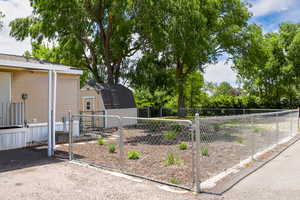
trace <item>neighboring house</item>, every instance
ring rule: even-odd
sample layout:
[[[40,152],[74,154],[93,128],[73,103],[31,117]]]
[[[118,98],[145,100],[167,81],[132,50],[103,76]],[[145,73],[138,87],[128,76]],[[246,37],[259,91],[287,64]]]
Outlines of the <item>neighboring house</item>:
[[[80,107],[82,113],[85,114],[108,115],[109,116],[116,115],[122,117],[130,117],[137,118],[137,110],[134,98],[131,90],[119,84],[115,85],[101,84],[102,85],[94,84],[91,86],[87,84],[86,86],[82,88],[80,94],[81,98]],[[118,122],[116,119],[108,117],[98,117],[98,120],[96,120],[96,126],[100,126],[104,128],[118,127]],[[131,125],[136,124],[137,120],[135,119],[123,119],[123,125]]]
[[[20,56],[0,54],[0,150],[24,147],[30,143],[48,140],[49,148],[49,155],[53,149],[53,141],[55,141],[55,130],[62,130],[62,119],[69,111],[73,113],[79,113],[80,99],[80,76],[83,71],[71,67],[52,63],[33,58],[27,58]],[[74,133],[79,135],[79,127]]]

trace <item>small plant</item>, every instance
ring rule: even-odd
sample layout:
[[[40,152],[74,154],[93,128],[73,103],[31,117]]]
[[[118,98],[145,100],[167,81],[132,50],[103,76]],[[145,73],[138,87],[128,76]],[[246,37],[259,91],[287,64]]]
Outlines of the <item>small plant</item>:
[[[209,152],[207,147],[205,147],[201,148],[200,152],[201,150],[201,155],[204,156],[209,156]]]
[[[176,185],[179,185],[181,183],[174,177],[172,178],[170,178],[169,182]]]
[[[131,152],[128,152],[128,159],[131,160],[135,160],[139,159],[140,154],[138,153],[140,152],[136,152],[135,151]]]
[[[183,164],[183,160],[181,160],[177,155],[176,157],[173,153],[169,153],[168,152],[167,157],[165,161],[165,165],[167,166],[174,165],[181,165]]]
[[[227,132],[223,135],[226,137],[230,137],[231,135],[231,133]]]
[[[109,144],[108,147],[108,151],[111,153],[115,153],[116,149],[115,145],[113,144]]]
[[[105,144],[105,140],[103,138],[99,138],[98,137],[97,142],[99,145],[104,145]]]
[[[171,129],[176,132],[181,132],[183,130],[183,126],[178,124],[174,124],[176,125],[173,125],[172,124]]]
[[[176,139],[176,134],[173,132],[166,132],[166,134],[165,132],[163,136],[164,138],[164,139],[168,140],[172,140]]]
[[[263,128],[255,128],[252,130],[256,133],[260,132],[264,130]]]
[[[188,146],[186,143],[183,142],[179,144],[179,149],[182,150],[186,150]]]
[[[244,143],[244,138],[240,136],[236,136],[235,139],[236,142],[242,144]]]

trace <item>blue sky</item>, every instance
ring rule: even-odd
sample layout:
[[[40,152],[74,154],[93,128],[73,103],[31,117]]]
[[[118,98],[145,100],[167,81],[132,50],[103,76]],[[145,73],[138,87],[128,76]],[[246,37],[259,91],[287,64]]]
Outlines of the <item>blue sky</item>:
[[[249,22],[250,23],[256,23],[261,24],[265,32],[277,31],[280,23],[285,22],[291,22],[293,23],[300,22],[300,0],[243,0],[253,5],[250,10],[253,14],[253,16]],[[0,0],[0,10],[4,12],[6,16],[4,19],[4,30],[0,32],[0,53],[4,53],[11,54],[21,55],[27,50],[31,50],[30,44],[30,40],[26,40],[22,42],[16,42],[13,38],[9,37],[9,22],[16,18],[23,17],[27,16],[31,14],[32,10],[29,4],[29,0]],[[218,83],[226,81],[236,86],[236,73],[231,70],[232,63],[228,63],[221,61],[214,65],[208,65],[204,76],[206,81],[210,81]]]

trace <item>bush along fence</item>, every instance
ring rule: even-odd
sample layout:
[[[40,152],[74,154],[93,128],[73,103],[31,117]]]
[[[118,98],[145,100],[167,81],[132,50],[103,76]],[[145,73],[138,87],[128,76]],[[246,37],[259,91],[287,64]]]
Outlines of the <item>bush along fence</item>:
[[[94,140],[78,143],[73,142],[76,138],[69,133],[69,145],[62,145],[56,148],[61,151],[68,151],[70,160],[86,163],[96,166],[115,169],[125,174],[137,176],[151,180],[199,192],[214,186],[219,179],[234,171],[233,169],[244,167],[249,163],[255,160],[260,160],[263,155],[277,146],[290,140],[297,134],[299,125],[299,110],[284,111],[256,114],[202,118],[197,114],[194,121],[153,118],[140,118],[98,115],[92,116],[107,121],[115,125],[114,128],[84,131],[85,136],[90,135]],[[91,115],[74,115],[69,117],[72,121],[85,118],[91,118]],[[69,130],[74,130],[70,126]]]

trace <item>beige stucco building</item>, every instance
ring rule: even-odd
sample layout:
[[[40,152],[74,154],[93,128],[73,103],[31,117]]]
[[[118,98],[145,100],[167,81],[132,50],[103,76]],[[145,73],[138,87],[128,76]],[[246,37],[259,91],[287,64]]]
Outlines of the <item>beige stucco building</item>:
[[[80,76],[83,71],[71,67],[52,63],[33,58],[27,58],[20,56],[0,54],[0,136],[7,135],[9,132],[14,133],[22,131],[24,132],[30,132],[29,128],[37,126],[41,127],[45,126],[43,133],[36,133],[44,135],[40,139],[47,139],[47,127],[51,128],[49,124],[53,121],[55,127],[60,123],[62,119],[70,111],[73,113],[79,113],[80,103]],[[54,127],[50,131],[55,131]]]

